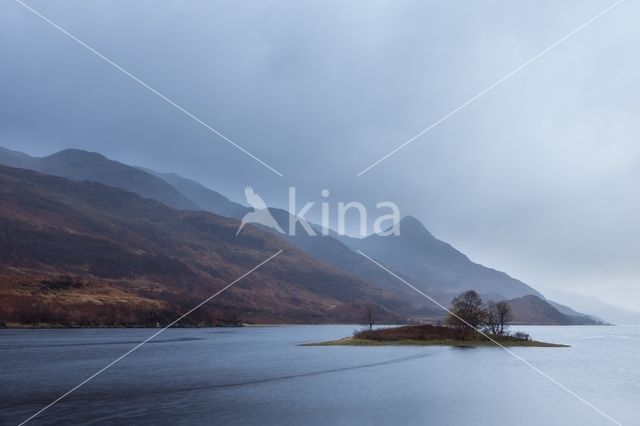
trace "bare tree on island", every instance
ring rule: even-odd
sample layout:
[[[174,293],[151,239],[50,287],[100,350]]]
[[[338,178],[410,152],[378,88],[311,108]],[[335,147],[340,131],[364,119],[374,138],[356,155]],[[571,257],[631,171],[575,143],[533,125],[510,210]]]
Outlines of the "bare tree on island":
[[[367,319],[369,328],[369,331],[372,331],[372,328],[374,324],[373,313],[369,306],[366,306]]]
[[[507,333],[509,324],[513,321],[513,314],[510,306],[508,302],[504,301],[496,302],[497,315],[499,327],[498,334],[503,335]]]
[[[446,321],[447,325],[454,327],[457,330],[459,338],[463,340],[477,328],[485,323],[487,314],[484,308],[482,300],[478,293],[472,290],[468,290],[453,299],[452,304],[451,311]]]
[[[486,321],[487,329],[491,334],[499,335],[503,335],[507,334],[509,325],[513,320],[513,315],[509,304],[505,301],[493,302],[495,301],[490,301],[487,305]]]
[[[487,304],[487,312],[486,331],[492,334],[498,334],[499,329],[498,320],[497,305],[495,301],[489,301]]]
[[[495,335],[502,336],[508,334],[508,326],[513,320],[513,316],[511,308],[507,301],[503,301],[495,302],[491,301],[485,306],[480,296],[474,290],[469,290],[455,297],[452,302],[451,312],[447,318],[446,324],[456,329],[458,333],[459,338],[463,340],[476,330],[482,327],[489,333]]]

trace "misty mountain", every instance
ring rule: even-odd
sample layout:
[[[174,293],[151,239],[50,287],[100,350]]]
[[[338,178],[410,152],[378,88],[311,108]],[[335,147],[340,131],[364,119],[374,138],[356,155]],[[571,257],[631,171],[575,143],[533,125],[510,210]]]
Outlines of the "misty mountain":
[[[290,233],[289,226],[290,213],[286,210],[275,208],[268,209],[285,233],[281,234],[271,229],[264,228],[259,225],[253,225],[288,241],[318,259],[369,282],[375,283],[378,287],[402,294],[410,300],[415,300],[413,291],[386,272],[348,247],[341,241],[330,235],[322,235],[319,226],[312,223],[307,224],[316,231],[316,236],[310,236],[298,221],[295,233]],[[252,209],[232,201],[217,192],[212,190],[197,182],[172,173],[160,173],[152,170],[144,169],[170,183],[201,208],[219,215],[239,219]],[[436,316],[444,315],[441,309],[426,299],[422,301],[416,300],[416,312],[423,315]],[[436,290],[432,296],[445,304],[449,303],[450,297]],[[403,277],[410,281],[411,277]]]
[[[127,190],[178,208],[189,206],[194,210],[202,209],[221,216],[239,219],[251,209],[234,202],[197,182],[172,173],[162,173],[147,169],[134,167],[110,160],[98,154],[77,150],[65,150],[48,157],[39,158],[4,149],[0,153],[0,162],[38,171],[53,171],[52,175],[74,178],[78,180],[90,180]],[[276,234],[318,259],[346,272],[373,283],[379,287],[404,294],[408,301],[414,299],[407,297],[408,289],[388,274],[332,237],[324,236],[310,237],[300,228],[295,236],[284,234]],[[433,316],[439,314],[440,308],[425,300],[413,304],[419,313]],[[289,213],[284,210],[271,208],[270,211],[285,230],[289,228]],[[176,193],[185,201],[178,203],[168,203],[166,193]],[[142,176],[147,183],[145,186],[135,185],[133,180],[118,177]],[[150,183],[156,188],[165,187],[165,191],[149,191]],[[83,179],[78,178],[78,172],[66,171],[66,168],[81,170]],[[275,231],[256,226],[270,233]]]
[[[290,213],[281,209],[269,208],[271,213],[285,232],[285,234],[278,234],[283,238],[318,259],[376,285],[378,287],[395,293],[410,301],[416,308],[411,314],[430,317],[442,317],[446,315],[443,309],[425,298],[416,298],[415,290],[411,289],[399,280],[348,247],[340,240],[329,235],[321,235],[320,227],[312,223],[307,224],[316,231],[316,236],[311,236],[305,231],[300,223],[296,223],[295,235],[291,235],[289,223]],[[434,289],[431,296],[446,307],[451,299],[448,295]],[[397,274],[413,284],[418,284],[410,277],[405,275],[400,271],[396,271]],[[268,232],[276,233],[276,231],[270,230]]]
[[[171,185],[201,209],[226,217],[239,219],[245,214],[251,210],[250,208],[234,202],[221,194],[208,188],[196,181],[186,178],[174,173],[161,173],[149,169],[137,167],[162,179]]]
[[[452,295],[458,294],[469,289],[473,289],[485,298],[500,299],[508,299],[528,295],[543,297],[539,292],[522,282],[504,273],[473,262],[465,255],[446,243],[434,237],[418,219],[407,215],[399,222],[400,236],[382,236],[374,234],[362,239],[343,237],[342,241],[352,248],[357,249],[388,266],[409,276],[416,282],[420,283],[420,288],[426,290],[435,290]]]
[[[326,236],[320,234],[318,225],[310,224],[316,231],[317,236],[309,236],[299,224],[294,236],[263,228],[267,232],[285,240],[320,261],[361,280],[372,284],[379,290],[395,292],[400,299],[411,302],[403,307],[403,315],[427,318],[438,318],[444,315],[442,309],[426,299],[416,297],[415,292],[356,252],[356,248],[379,260],[407,281],[426,292],[440,303],[447,306],[454,295],[473,288],[486,299],[510,299],[526,295],[543,296],[534,289],[502,272],[477,264],[448,244],[435,238],[416,218],[407,215],[400,223],[400,236],[387,236],[371,235],[361,240],[333,234]],[[31,169],[76,180],[89,180],[124,189],[180,209],[203,210],[222,216],[239,219],[251,209],[235,202],[195,181],[172,173],[162,173],[113,161],[99,154],[78,150],[64,150],[50,156],[39,158],[0,148],[0,163]],[[270,212],[284,230],[288,231],[290,214],[282,209],[270,208]],[[592,319],[558,303],[557,308],[565,308],[564,315],[583,318],[584,323]]]
[[[49,323],[89,325],[124,325],[165,323],[212,294],[279,250],[285,250],[281,255],[205,306],[188,320],[192,324],[211,324],[241,320],[253,322],[362,322],[365,306],[372,306],[380,321],[397,322],[405,319],[393,312],[407,311],[409,304],[394,293],[381,290],[358,278],[319,261],[280,238],[256,228],[248,228],[239,236],[235,235],[239,221],[200,211],[181,211],[123,190],[88,181],[79,182],[26,170],[0,166],[0,320],[6,323]]]
[[[604,321],[619,325],[636,325],[640,320],[640,313],[607,303],[596,297],[583,295],[554,289],[544,289],[546,295],[562,303],[569,305],[582,312],[587,312],[595,317]]]
[[[610,325],[604,320],[595,316],[582,313],[575,310],[570,307],[548,299],[545,300],[563,314],[573,319],[574,323],[579,324],[595,324]]]
[[[296,236],[280,235],[317,258],[368,280],[372,280],[386,288],[403,290],[404,285],[353,250],[359,249],[371,256],[380,260],[421,288],[430,291],[435,298],[442,302],[449,302],[450,296],[469,289],[494,298],[511,298],[528,294],[541,295],[529,286],[503,273],[472,262],[464,255],[449,245],[437,239],[415,218],[407,216],[400,223],[401,231],[399,236],[382,237],[375,234],[363,239],[343,237],[339,240],[331,236],[309,237],[303,229],[297,230]],[[33,169],[41,172],[78,180],[90,180],[125,189],[143,196],[155,199],[175,208],[202,209],[226,217],[241,218],[249,209],[194,181],[172,173],[162,173],[130,166],[108,159],[102,155],[78,150],[65,150],[47,157],[37,158],[3,149],[0,163]],[[271,208],[270,210],[283,229],[288,230],[289,214],[286,210]]]
[[[67,149],[45,157],[33,157],[26,154],[5,149],[0,147],[0,163],[12,167],[31,169],[46,174],[63,177],[77,181],[91,181],[131,191],[143,197],[154,199],[174,208],[189,210],[197,210],[198,206],[165,181],[147,172],[107,158],[100,154],[76,149]]]
[[[403,269],[404,263],[387,264],[399,275],[412,284],[429,291],[429,295],[447,306],[453,295],[468,289],[474,289],[480,293],[499,299],[504,299],[527,294],[541,295],[529,286],[502,273],[473,263],[465,256],[447,244],[434,238],[417,219],[407,216],[401,223],[401,236],[382,237],[375,235],[368,237],[368,241],[374,240],[379,249],[374,251],[374,255],[384,252],[386,243],[390,252],[396,252],[396,245],[404,246],[406,251],[410,251],[409,257],[414,256],[413,250],[415,246],[421,247],[420,254],[430,261],[440,259],[444,260],[439,267],[439,273],[422,274]],[[294,237],[289,230],[289,221],[290,213],[282,209],[270,208],[270,211],[285,233],[280,236],[317,258],[364,279],[375,283],[383,288],[404,293],[414,292],[405,285],[353,250],[362,247],[357,240],[347,237],[340,237],[333,233],[329,235],[322,235],[320,231],[321,227],[312,223],[308,224],[316,231],[317,236],[311,236],[298,224]],[[240,218],[250,209],[232,201],[194,181],[172,174],[149,171],[166,180],[177,188],[194,202],[204,209],[220,215]],[[442,309],[425,299],[426,306],[433,310]],[[412,235],[412,239],[402,239],[403,235]],[[386,258],[378,257],[386,263]]]

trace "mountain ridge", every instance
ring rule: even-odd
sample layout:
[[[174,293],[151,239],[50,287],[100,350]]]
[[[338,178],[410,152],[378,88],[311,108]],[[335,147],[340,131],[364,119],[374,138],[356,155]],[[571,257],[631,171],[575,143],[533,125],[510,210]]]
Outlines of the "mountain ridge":
[[[542,295],[534,289],[502,272],[473,262],[465,255],[449,244],[436,238],[418,219],[412,216],[404,216],[398,225],[401,231],[400,237],[379,237],[374,234],[360,240],[335,234],[310,237],[300,228],[295,236],[284,235],[262,228],[266,232],[283,239],[325,264],[365,282],[373,283],[380,291],[391,291],[412,302],[404,307],[404,314],[417,317],[439,318],[444,314],[439,307],[427,300],[416,299],[413,291],[386,272],[354,251],[361,250],[382,262],[404,279],[426,292],[440,303],[447,306],[457,293],[473,288],[487,300],[513,299],[531,294],[543,299]],[[174,173],[161,173],[145,168],[131,166],[111,160],[100,154],[77,150],[64,150],[46,157],[32,157],[26,154],[0,147],[0,163],[9,162],[28,169],[38,168],[72,176],[78,180],[82,177],[89,177],[89,181],[100,180],[133,192],[172,207],[163,196],[162,192],[149,193],[139,186],[132,185],[130,180],[108,178],[96,171],[106,163],[106,174],[122,172],[127,176],[138,173],[156,184],[159,179],[187,201],[178,203],[180,209],[208,211],[221,216],[239,219],[251,209],[233,201],[196,181],[182,177]],[[268,208],[284,230],[288,229],[289,213],[282,209]],[[65,168],[78,169],[73,172],[59,170]],[[318,225],[309,224],[318,231]],[[97,163],[98,169],[91,170]],[[493,281],[500,283],[497,288]]]
[[[102,154],[76,149],[66,149],[44,157],[34,157],[4,148],[0,152],[0,163],[9,166],[34,170],[45,174],[64,177],[73,180],[80,181],[87,180],[125,189],[145,197],[157,200],[171,207],[179,209],[196,210],[197,205],[184,196],[176,189],[163,180],[151,174],[120,162],[109,159]]]
[[[405,216],[398,224],[400,235],[396,237],[382,236],[373,234],[361,239],[345,237],[341,240],[353,249],[360,250],[368,255],[381,261],[386,265],[415,278],[420,277],[431,284],[433,288],[452,294],[456,294],[471,288],[484,295],[493,298],[497,296],[507,299],[532,294],[544,298],[538,291],[505,273],[471,261],[468,257],[449,244],[434,237],[419,220],[411,216]]]

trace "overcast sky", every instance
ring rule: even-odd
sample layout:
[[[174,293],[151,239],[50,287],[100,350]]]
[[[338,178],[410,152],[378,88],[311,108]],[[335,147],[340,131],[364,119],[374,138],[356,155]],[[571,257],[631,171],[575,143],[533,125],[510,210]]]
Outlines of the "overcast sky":
[[[625,2],[382,163],[357,178],[360,171],[609,6],[613,1],[310,1],[53,1],[32,1],[28,4],[285,175],[280,177],[136,83],[13,1],[0,3],[0,145],[40,156],[70,147],[98,151],[114,159],[196,179],[240,202],[244,185],[253,185],[269,204],[286,207],[287,186],[297,186],[300,201],[321,201],[320,189],[330,189],[330,201],[397,202],[402,213],[417,216],[438,237],[454,245],[473,260],[504,271],[536,287],[550,287],[592,295],[620,305],[640,310],[640,118],[639,2]]]

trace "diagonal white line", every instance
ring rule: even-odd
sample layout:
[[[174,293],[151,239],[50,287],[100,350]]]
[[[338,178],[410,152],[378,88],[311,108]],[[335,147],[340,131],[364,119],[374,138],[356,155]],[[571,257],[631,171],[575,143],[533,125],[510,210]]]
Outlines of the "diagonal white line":
[[[70,394],[127,356],[138,349],[151,340],[171,327],[220,294],[253,272],[283,252],[283,250],[280,250],[260,263],[220,290],[200,303],[160,330],[150,336],[125,353],[108,364],[66,392],[19,424],[18,426],[22,426],[69,395]]]
[[[446,120],[475,101],[479,98],[517,73],[527,66],[541,57],[557,46],[573,36],[580,31],[597,20],[626,0],[619,0],[608,7],[543,50],[510,72],[451,111],[405,142],[400,145],[355,175],[358,177],[365,173],[383,161],[390,157]]]
[[[355,250],[361,255],[394,277],[420,294],[426,298],[476,331],[506,351],[511,355],[559,387],[563,390],[576,398],[618,426],[622,426],[621,424],[603,411],[592,404],[550,376],[533,365],[529,362],[488,335],[478,328],[473,326],[465,320],[441,304],[437,301],[414,286],[378,262],[359,250]]]
[[[218,136],[226,141],[270,170],[280,176],[284,175],[251,153],[247,150],[230,139],[172,100],[144,82],[96,50],[43,15],[39,12],[20,0],[14,0],[19,4],[67,36],[77,43],[84,47],[104,61],[111,65],[118,70],[183,113]]]

